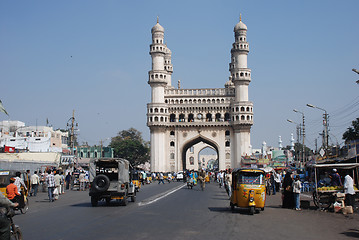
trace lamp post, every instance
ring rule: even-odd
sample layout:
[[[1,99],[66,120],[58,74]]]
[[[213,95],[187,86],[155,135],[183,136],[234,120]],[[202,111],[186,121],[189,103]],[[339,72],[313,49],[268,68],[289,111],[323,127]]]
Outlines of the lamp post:
[[[287,121],[291,123],[296,124],[297,142],[299,147],[300,138],[301,126],[301,125],[295,122],[290,119],[287,119]],[[296,167],[298,167],[298,162],[300,162],[299,159],[301,155],[297,155],[297,160]]]
[[[294,112],[302,114],[302,129],[301,133],[302,139],[302,163],[303,165],[306,160],[305,155],[305,118],[304,113],[295,109],[293,109]],[[302,165],[301,167],[303,167]]]
[[[323,128],[324,126],[323,133],[323,146],[325,149],[327,151],[329,147],[329,143],[328,124],[328,119],[329,117],[326,110],[324,109],[311,104],[307,104],[308,107],[320,109],[320,110],[324,111],[323,120]]]

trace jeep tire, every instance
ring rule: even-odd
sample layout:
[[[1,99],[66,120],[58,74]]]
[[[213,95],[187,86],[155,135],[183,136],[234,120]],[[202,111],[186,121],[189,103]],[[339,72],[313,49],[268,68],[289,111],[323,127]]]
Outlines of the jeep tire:
[[[109,188],[110,184],[110,180],[106,175],[100,174],[95,177],[92,183],[92,189],[98,192],[103,192],[107,190]]]

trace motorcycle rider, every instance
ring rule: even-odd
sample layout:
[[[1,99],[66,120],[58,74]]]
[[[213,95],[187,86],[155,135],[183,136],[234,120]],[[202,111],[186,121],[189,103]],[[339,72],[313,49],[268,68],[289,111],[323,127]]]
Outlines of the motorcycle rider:
[[[19,202],[20,200],[21,194],[18,193],[17,186],[14,184],[15,180],[14,178],[10,178],[10,184],[6,187],[6,191],[7,197],[9,200],[15,203],[15,202]]]
[[[21,208],[24,207],[25,204],[24,199],[24,195],[27,193],[28,189],[25,184],[23,180],[21,178],[21,172],[17,172],[15,173],[16,177],[15,175],[15,180],[14,184],[17,186],[17,190],[19,194],[21,194],[20,198],[19,199],[19,204]],[[25,190],[25,192],[23,192],[21,191],[21,187],[22,185]]]
[[[7,219],[6,214],[4,214],[1,210],[0,215],[0,239],[2,239],[6,240],[10,239],[10,221]],[[16,207],[18,206],[18,203],[14,203],[9,200],[1,191],[0,193],[0,208]]]

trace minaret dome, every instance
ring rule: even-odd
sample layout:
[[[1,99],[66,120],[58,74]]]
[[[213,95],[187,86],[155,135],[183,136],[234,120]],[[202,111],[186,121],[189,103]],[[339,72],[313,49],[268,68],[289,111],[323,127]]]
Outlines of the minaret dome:
[[[164,34],[164,28],[159,24],[159,20],[157,16],[157,22],[155,26],[151,29],[151,32],[152,34],[156,32],[163,32]]]
[[[239,23],[236,24],[234,28],[234,32],[239,32],[237,31],[245,30],[245,31],[247,30],[247,26],[241,21],[241,17],[240,15],[240,19]]]

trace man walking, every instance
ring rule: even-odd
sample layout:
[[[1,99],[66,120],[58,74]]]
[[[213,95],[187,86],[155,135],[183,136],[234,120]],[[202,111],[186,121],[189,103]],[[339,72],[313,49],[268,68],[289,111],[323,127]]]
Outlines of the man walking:
[[[164,177],[162,172],[160,172],[159,175],[159,180],[158,184],[160,184],[162,182],[164,184],[165,184],[164,181]]]
[[[86,176],[83,170],[82,170],[79,176],[80,188],[79,187],[80,191],[85,191],[85,181],[86,183],[85,176]]]
[[[66,186],[66,190],[69,190],[71,179],[71,174],[69,171],[65,178]]]
[[[56,200],[58,199],[60,194],[61,194],[61,176],[59,174],[59,170],[57,170],[54,177],[55,183],[55,188],[58,189],[54,192],[58,194],[54,194],[54,199]]]
[[[31,185],[30,196],[36,196],[38,191],[38,187],[40,182],[40,179],[38,175],[37,176],[37,171],[35,171],[33,175],[32,175],[30,179]]]
[[[293,183],[293,187],[292,185],[294,195],[295,205],[295,210],[301,210],[300,207],[300,200],[301,186],[301,182],[299,176],[300,175],[297,175],[294,182]]]
[[[355,199],[355,195],[354,184],[352,177],[347,173],[344,180],[344,185],[345,201],[347,206],[352,206],[354,208]]]
[[[49,201],[52,202],[54,201],[53,194],[53,192],[55,187],[55,183],[54,174],[53,176],[51,169],[50,171],[49,169],[48,174],[46,177],[46,182],[48,187],[48,191]]]

